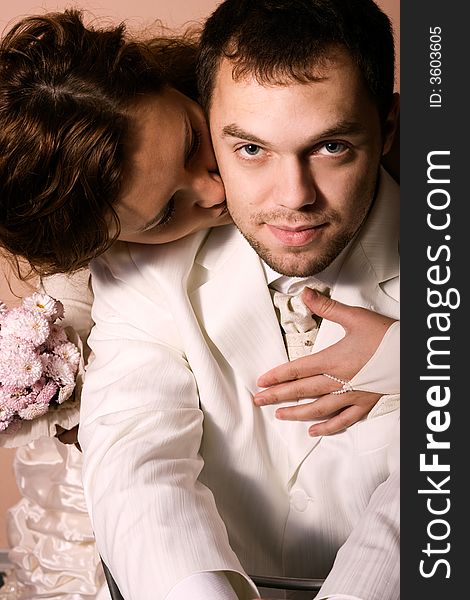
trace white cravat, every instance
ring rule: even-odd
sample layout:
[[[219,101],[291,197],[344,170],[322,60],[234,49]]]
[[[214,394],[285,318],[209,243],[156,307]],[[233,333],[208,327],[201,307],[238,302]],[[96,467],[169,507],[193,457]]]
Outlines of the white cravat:
[[[311,353],[319,328],[321,322],[321,318],[315,315],[306,307],[301,298],[302,292],[294,295],[286,294],[270,288],[271,293],[278,318],[282,329],[288,355],[289,359],[293,360]],[[325,286],[319,286],[315,288],[322,293],[329,294],[329,289]]]

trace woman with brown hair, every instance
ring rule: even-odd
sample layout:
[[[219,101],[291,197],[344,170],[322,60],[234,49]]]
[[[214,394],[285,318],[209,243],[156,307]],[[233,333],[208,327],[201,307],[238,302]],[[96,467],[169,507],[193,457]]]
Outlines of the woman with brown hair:
[[[189,36],[156,38],[146,41],[133,40],[122,25],[107,29],[95,29],[85,26],[81,12],[68,10],[60,13],[29,17],[16,24],[3,39],[0,48],[0,243],[11,255],[22,257],[39,273],[71,272],[87,265],[90,260],[105,250],[117,239],[146,243],[160,243],[173,240],[205,227],[220,225],[230,221],[225,209],[223,189],[202,110],[191,98],[196,96],[195,79],[196,42]],[[147,179],[148,188],[132,186],[140,178]],[[146,142],[154,155],[149,156]]]

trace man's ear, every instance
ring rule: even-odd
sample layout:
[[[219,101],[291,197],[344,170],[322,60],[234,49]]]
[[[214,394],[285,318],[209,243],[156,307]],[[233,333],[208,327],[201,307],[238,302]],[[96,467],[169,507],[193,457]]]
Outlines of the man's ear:
[[[390,151],[395,140],[399,123],[400,94],[396,91],[393,95],[392,105],[386,119],[383,133],[384,137],[384,141],[382,153],[382,156],[386,155]]]

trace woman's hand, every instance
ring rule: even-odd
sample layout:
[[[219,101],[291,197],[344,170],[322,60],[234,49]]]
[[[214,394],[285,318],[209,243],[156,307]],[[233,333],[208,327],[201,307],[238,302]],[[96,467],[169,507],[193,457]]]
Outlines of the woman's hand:
[[[345,336],[337,343],[319,352],[286,363],[275,368],[264,374],[258,379],[257,384],[265,389],[254,396],[255,405],[261,406],[310,398],[319,398],[312,402],[277,409],[276,415],[279,419],[307,421],[324,418],[328,420],[311,425],[308,433],[313,436],[332,434],[348,427],[368,414],[382,394],[363,391],[348,391],[347,393],[331,394],[342,389],[343,385],[339,380],[348,381],[358,373],[374,354],[388,329],[394,320],[378,313],[362,308],[348,306],[324,296],[306,287],[302,297],[305,304],[316,315],[340,324],[345,329]],[[337,379],[326,377],[324,373],[332,376]]]

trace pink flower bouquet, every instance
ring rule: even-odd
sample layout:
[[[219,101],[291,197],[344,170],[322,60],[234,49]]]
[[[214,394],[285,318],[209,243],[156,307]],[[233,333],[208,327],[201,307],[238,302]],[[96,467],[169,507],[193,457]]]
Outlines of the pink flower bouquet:
[[[63,318],[64,308],[61,302],[45,294],[37,292],[23,300],[20,306],[9,309],[0,301],[0,446],[18,447],[43,436],[52,436],[56,434],[56,424],[68,429],[78,423],[78,403],[75,399],[74,391],[83,374],[82,344],[77,334],[70,328],[65,328],[55,322]]]

